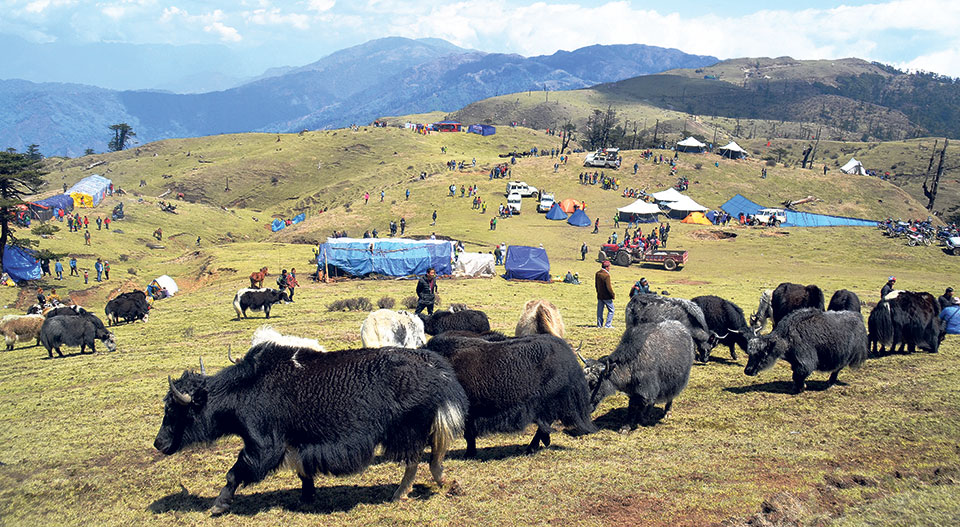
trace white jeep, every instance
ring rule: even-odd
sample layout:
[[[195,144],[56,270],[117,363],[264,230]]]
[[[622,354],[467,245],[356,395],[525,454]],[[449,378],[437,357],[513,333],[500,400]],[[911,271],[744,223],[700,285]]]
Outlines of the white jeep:
[[[777,209],[767,208],[765,209],[761,209],[756,213],[754,217],[760,225],[770,225],[772,220],[772,226],[778,226],[781,224],[786,222],[786,215],[784,209]]]
[[[528,185],[524,182],[518,181],[513,181],[508,183],[507,182],[505,195],[508,196],[515,193],[519,194],[522,197],[538,197],[538,188]]]

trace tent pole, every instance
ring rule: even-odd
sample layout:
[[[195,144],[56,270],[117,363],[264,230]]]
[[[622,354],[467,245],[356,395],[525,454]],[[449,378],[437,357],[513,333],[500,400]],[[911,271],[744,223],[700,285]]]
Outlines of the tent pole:
[[[323,279],[324,283],[328,283],[328,276],[327,258],[326,251],[324,248],[323,252],[324,264],[324,277]]]

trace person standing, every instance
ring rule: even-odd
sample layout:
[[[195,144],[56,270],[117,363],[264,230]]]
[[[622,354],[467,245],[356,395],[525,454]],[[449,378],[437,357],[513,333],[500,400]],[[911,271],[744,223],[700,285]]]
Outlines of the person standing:
[[[295,268],[292,268],[287,278],[286,284],[289,292],[289,298],[291,302],[293,302],[294,292],[295,287],[300,286],[296,278],[296,272]]]
[[[380,201],[381,203],[384,202],[385,192],[384,190],[381,190],[380,197]]]
[[[954,289],[951,287],[947,287],[944,294],[938,298],[939,307],[941,311],[953,305],[954,296],[953,298]]]
[[[612,323],[614,315],[614,306],[613,301],[615,297],[609,272],[610,264],[609,260],[605,260],[601,265],[601,269],[596,272],[595,279],[595,285],[597,293],[597,328],[613,328]],[[605,323],[603,318],[604,309],[608,310]]]
[[[277,287],[281,292],[288,287],[288,273],[286,269],[283,269],[281,274],[276,280]]]
[[[90,246],[91,236],[89,230],[86,230],[84,236],[85,241],[85,245]]]
[[[104,219],[104,226],[106,230],[109,230],[109,226],[111,222],[111,219],[108,215],[108,217]]]
[[[599,231],[599,217],[595,219],[593,234],[597,234]]]
[[[69,261],[70,272],[70,276],[80,276],[78,272],[77,266],[77,262],[76,258],[72,256]]]
[[[960,311],[960,298],[951,297],[951,302],[945,309],[941,310],[939,317],[941,321],[941,326],[946,334],[960,334],[960,317],[957,316]]]
[[[581,257],[581,261],[585,261],[585,256],[588,252],[588,248],[585,242],[583,242],[580,249]]]
[[[108,261],[104,261],[103,267],[104,275],[105,280],[109,280],[110,266],[109,262]]]
[[[62,276],[63,268],[62,264],[59,259],[56,259],[55,264],[55,271],[57,276],[56,280],[62,280]]]
[[[425,275],[419,279],[416,290],[418,302],[415,312],[418,316],[425,308],[430,316],[433,314],[437,289],[436,278],[436,273],[434,267],[429,267]]]
[[[435,225],[437,220],[438,215],[437,214],[437,210],[435,209],[432,214],[432,221],[431,225]]]
[[[882,288],[880,292],[881,300],[883,300],[886,296],[888,294],[894,290],[894,286],[896,281],[896,276],[890,276],[886,284]]]
[[[401,217],[400,224],[400,236],[402,237],[404,234],[406,224],[405,217]]]
[[[98,231],[101,230],[102,226],[102,219],[99,215],[96,220],[97,228]]]
[[[503,255],[501,250],[500,245],[497,245],[494,250],[495,261],[495,265],[501,265],[502,263],[502,257]]]
[[[103,266],[102,262],[100,258],[99,257],[96,261],[95,266],[95,270],[97,274],[96,281],[98,282],[102,282],[102,278]]]
[[[84,282],[85,285],[88,284],[88,279],[89,281],[88,275],[88,271],[85,269],[83,274]]]
[[[410,190],[408,187],[405,192],[405,195],[406,201],[409,201],[410,194]]]

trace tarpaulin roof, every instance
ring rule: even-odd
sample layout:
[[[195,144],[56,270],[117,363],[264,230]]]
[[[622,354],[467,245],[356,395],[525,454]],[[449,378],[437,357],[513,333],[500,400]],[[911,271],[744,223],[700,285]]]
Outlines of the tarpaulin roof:
[[[684,140],[677,143],[677,146],[685,147],[698,148],[703,148],[707,145],[703,143],[691,136]]]
[[[111,184],[111,180],[96,174],[84,178],[70,188],[66,193],[70,195],[75,201],[75,207],[85,206],[86,207],[92,207],[97,206],[106,195],[108,189]]]
[[[397,238],[372,239],[328,238],[327,242],[321,245],[319,261],[323,263],[325,254],[327,264],[335,266],[351,276],[363,276],[373,273],[388,276],[404,276],[425,274],[428,267],[434,267],[438,275],[451,275],[453,271],[452,267],[453,245],[450,241],[436,240],[413,240]]]
[[[550,266],[546,251],[541,248],[525,246],[509,246],[505,261],[506,272],[504,278],[509,279],[550,281]]]
[[[179,290],[179,288],[177,284],[172,278],[167,275],[162,275],[154,280],[160,287],[166,289],[169,296],[175,295]]]
[[[664,203],[664,206],[672,210],[683,211],[707,211],[708,209],[700,205],[688,196],[682,196],[677,200]]]
[[[658,206],[652,203],[648,203],[641,199],[639,199],[628,205],[617,209],[620,213],[631,214],[659,214],[661,211]]]
[[[487,253],[475,253],[463,252],[458,255],[454,267],[454,276],[479,277],[493,277],[496,273],[494,255]]]
[[[785,210],[786,220],[781,226],[788,227],[794,226],[805,227],[846,226],[876,226],[876,220],[827,215]],[[720,206],[724,211],[735,217],[741,212],[747,215],[754,215],[763,207],[738,194]]]
[[[555,202],[550,209],[546,215],[546,218],[550,220],[566,220],[568,217],[567,213],[563,211],[559,204]]]
[[[652,193],[653,198],[657,201],[676,201],[685,195],[682,194],[674,188],[670,188],[660,192]]]
[[[42,278],[42,271],[39,263],[36,257],[29,251],[15,246],[7,245],[4,247],[3,260],[3,272],[5,272],[15,281],[34,280],[38,280]]]
[[[855,174],[866,175],[866,171],[863,166],[862,163],[855,159],[856,158],[851,158],[847,163],[840,168],[841,172],[848,174]]]
[[[58,194],[36,202],[36,204],[55,209],[62,209],[66,212],[72,211],[74,206],[74,202],[73,198],[66,194]]]
[[[570,216],[571,217],[567,220],[568,224],[580,227],[585,227],[591,225],[592,222],[582,209],[578,209]]]
[[[284,220],[277,218],[276,217],[271,224],[271,231],[276,232],[285,228],[286,224]]]
[[[305,213],[300,213],[290,220],[292,224],[296,224],[301,222],[305,220]]]

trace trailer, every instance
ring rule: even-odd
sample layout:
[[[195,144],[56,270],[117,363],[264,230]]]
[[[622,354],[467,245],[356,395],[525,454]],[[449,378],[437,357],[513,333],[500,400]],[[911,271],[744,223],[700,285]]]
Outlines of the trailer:
[[[646,263],[662,265],[665,270],[672,271],[684,266],[688,258],[688,250],[671,250],[661,249],[644,251],[635,246],[623,246],[616,244],[603,244],[598,256],[599,261],[609,260],[613,263],[620,266],[628,266],[634,263]]]

